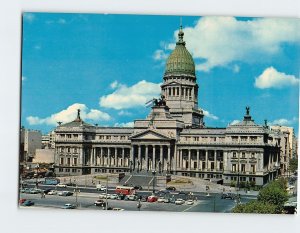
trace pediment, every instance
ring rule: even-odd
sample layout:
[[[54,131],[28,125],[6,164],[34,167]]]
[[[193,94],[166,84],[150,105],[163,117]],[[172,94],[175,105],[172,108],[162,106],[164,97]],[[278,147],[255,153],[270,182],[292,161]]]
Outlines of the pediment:
[[[164,135],[158,132],[151,130],[148,130],[144,131],[132,136],[131,139],[136,140],[171,140],[171,138]]]

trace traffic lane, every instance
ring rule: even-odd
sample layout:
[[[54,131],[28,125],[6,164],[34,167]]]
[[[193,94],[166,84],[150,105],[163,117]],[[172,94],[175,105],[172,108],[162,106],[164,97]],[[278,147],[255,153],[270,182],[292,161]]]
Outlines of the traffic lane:
[[[67,203],[71,204],[76,205],[76,197],[72,196],[65,196],[49,195],[44,198],[40,198],[40,194],[22,194],[21,197],[35,202],[35,206],[42,207],[47,207],[62,208]],[[157,203],[141,202],[141,206],[140,211],[162,211],[182,212],[191,207],[191,206],[185,204],[181,205],[177,205],[170,203]],[[120,208],[126,211],[139,211],[137,207],[138,201],[133,201],[115,200],[107,199],[108,207],[115,208]],[[94,197],[87,197],[77,196],[78,209],[104,210],[103,208],[98,206],[94,206],[94,201],[98,199]]]

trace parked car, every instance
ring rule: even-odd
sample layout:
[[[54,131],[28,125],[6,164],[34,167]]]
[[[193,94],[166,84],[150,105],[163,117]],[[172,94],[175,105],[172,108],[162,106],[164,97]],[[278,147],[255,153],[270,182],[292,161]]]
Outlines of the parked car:
[[[64,205],[63,208],[64,209],[75,209],[76,207],[76,206],[69,203],[68,203]]]
[[[176,188],[172,186],[168,187],[167,186],[166,190],[175,191],[176,191]]]
[[[158,193],[159,195],[163,195],[170,194],[170,191],[168,190],[159,190]]]
[[[159,199],[157,198],[159,197],[155,196],[152,195],[148,197],[147,202],[155,202]]]
[[[112,210],[117,211],[124,211],[124,209],[120,208],[112,208]]]
[[[123,199],[127,196],[124,194],[119,194],[117,199],[120,200],[125,200]]]
[[[110,199],[118,199],[120,197],[116,194],[111,194],[110,197]]]
[[[135,195],[126,195],[124,199],[125,200],[129,200],[133,201],[137,200],[137,196]]]
[[[27,200],[23,202],[22,206],[30,206],[34,205],[34,202],[29,200]]]
[[[177,205],[181,205],[185,203],[186,202],[182,199],[180,198],[176,200],[175,203]]]
[[[47,194],[53,190],[50,189],[45,189],[47,190],[43,190],[44,194]]]
[[[76,187],[76,184],[71,182],[65,184],[67,185],[65,186]]]
[[[52,190],[47,193],[49,195],[56,195],[57,193],[57,191],[56,190]]]
[[[134,188],[134,189],[138,190],[142,190],[142,186],[138,185],[133,186]]]
[[[27,200],[23,198],[22,198],[19,200],[19,204],[23,205],[22,204]]]
[[[179,191],[179,193],[177,194],[182,195],[188,195],[188,192],[183,191]]]
[[[106,191],[106,186],[99,184],[97,184],[96,187],[97,191]]]
[[[41,193],[41,190],[39,189],[31,188],[29,191],[30,194],[36,194]]]
[[[164,203],[165,199],[166,198],[161,197],[157,199],[157,202],[160,203]]]
[[[187,200],[186,203],[188,205],[193,205],[194,203],[194,201],[192,200]]]
[[[221,199],[229,199],[234,200],[236,197],[236,195],[232,193],[224,193],[221,195]]]
[[[147,202],[148,196],[142,196],[140,200],[143,202]]]
[[[60,183],[55,186],[57,187],[61,187],[65,188],[66,186],[66,184]]]
[[[94,203],[95,206],[99,206],[104,207],[106,206],[106,202],[104,200],[98,199],[100,200],[96,200]]]
[[[73,194],[73,192],[67,191],[61,191],[63,192],[58,192],[58,195],[61,196],[72,196]]]

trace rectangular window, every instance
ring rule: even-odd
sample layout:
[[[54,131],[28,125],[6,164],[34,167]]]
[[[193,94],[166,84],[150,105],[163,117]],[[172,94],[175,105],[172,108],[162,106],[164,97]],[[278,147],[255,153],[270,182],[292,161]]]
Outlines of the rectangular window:
[[[67,158],[67,165],[71,165],[70,164],[71,159],[69,158]]]
[[[111,136],[106,136],[106,139],[109,140],[111,139]]]
[[[232,164],[232,172],[236,172],[236,164]]]
[[[76,169],[72,169],[72,172],[76,172],[78,170]]]
[[[77,158],[74,158],[73,161],[73,165],[75,165],[76,167],[77,163]]]
[[[238,136],[233,136],[231,137],[233,142],[237,142],[238,140]]]
[[[60,164],[63,165],[64,163],[64,158],[60,158]]]
[[[59,172],[63,172],[63,168],[59,168]]]
[[[77,153],[77,148],[75,146],[74,151],[74,153]]]
[[[236,158],[236,152],[233,152],[233,158]]]
[[[251,165],[251,172],[253,173],[257,172],[255,170],[255,165]]]
[[[71,134],[67,134],[67,138],[70,139],[71,138]]]
[[[77,134],[73,134],[73,137],[76,139],[78,139],[78,135]]]
[[[244,152],[242,154],[242,158],[245,158],[246,156]]]
[[[220,170],[223,170],[223,163],[220,163]]]
[[[179,96],[179,87],[177,87],[177,96]]]
[[[214,170],[214,162],[211,162],[211,169]]]
[[[202,162],[202,168],[204,171],[206,164],[205,166],[205,162]]]
[[[241,171],[244,172],[246,171],[245,167],[247,166],[245,164],[241,164]]]
[[[65,169],[66,172],[70,172],[70,169],[66,168],[68,169]]]
[[[69,153],[71,152],[71,148],[69,146],[67,149],[68,154]]]

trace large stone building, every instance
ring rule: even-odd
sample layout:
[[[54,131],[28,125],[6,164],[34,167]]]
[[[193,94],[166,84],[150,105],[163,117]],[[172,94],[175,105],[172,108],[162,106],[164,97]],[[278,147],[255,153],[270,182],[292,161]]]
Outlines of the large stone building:
[[[281,138],[277,133],[270,130],[267,125],[262,126],[255,123],[250,114],[250,108],[246,107],[246,112],[241,122],[224,128],[214,128],[206,127],[203,120],[204,115],[202,110],[198,106],[198,87],[193,58],[186,48],[183,38],[184,34],[180,28],[178,41],[174,50],[168,58],[161,88],[161,99],[153,101],[152,109],[147,118],[136,120],[132,128],[94,126],[83,121],[78,110],[77,118],[71,122],[59,125],[55,130],[55,167],[57,175],[72,175],[102,173],[131,172],[147,173],[155,170],[162,174],[168,173],[208,179],[221,179],[226,184],[236,181],[253,181],[258,185],[262,185],[273,179],[279,174],[280,164],[280,154]]]
[[[22,163],[31,162],[33,158],[34,158],[36,153],[36,149],[41,149],[42,147],[42,136],[41,132],[36,130],[32,130],[26,129],[22,127],[20,133],[20,162]]]

